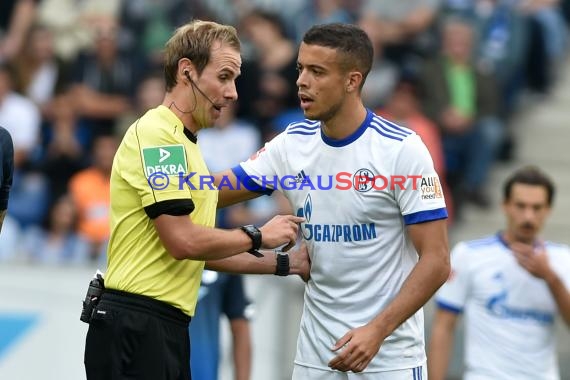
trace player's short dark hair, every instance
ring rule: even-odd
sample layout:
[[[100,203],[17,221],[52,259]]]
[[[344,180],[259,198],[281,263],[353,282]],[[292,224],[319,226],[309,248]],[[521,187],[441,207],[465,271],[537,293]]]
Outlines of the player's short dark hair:
[[[373,48],[372,43],[367,33],[355,25],[343,23],[332,23],[312,26],[306,33],[303,38],[303,42],[308,45],[318,45],[334,49],[340,52],[343,57],[341,64],[342,68],[346,70],[355,68],[362,73],[363,79],[361,85],[362,87],[371,68],[373,60]]]
[[[552,205],[555,192],[555,186],[549,177],[538,168],[534,166],[527,166],[518,170],[509,177],[505,183],[504,188],[504,201],[508,201],[510,199],[512,188],[515,184],[524,184],[544,187],[547,191],[547,201],[549,206]]]

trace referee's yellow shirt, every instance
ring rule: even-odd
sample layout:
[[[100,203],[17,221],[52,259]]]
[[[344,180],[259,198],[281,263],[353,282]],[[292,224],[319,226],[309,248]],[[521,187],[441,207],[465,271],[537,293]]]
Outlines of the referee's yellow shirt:
[[[106,287],[127,292],[148,296],[174,306],[190,316],[194,314],[204,261],[176,260],[168,253],[159,238],[152,221],[145,211],[145,207],[160,205],[194,204],[194,209],[189,216],[195,224],[214,227],[218,191],[203,180],[209,173],[197,144],[187,137],[182,123],[172,111],[163,105],[149,111],[129,128],[120,145],[114,159],[111,177],[111,204],[110,208],[111,234],[108,250],[108,266],[105,277]]]

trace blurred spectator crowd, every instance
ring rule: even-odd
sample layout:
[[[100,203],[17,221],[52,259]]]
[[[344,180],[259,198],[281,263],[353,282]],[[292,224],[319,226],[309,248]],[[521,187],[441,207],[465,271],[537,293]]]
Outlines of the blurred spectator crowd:
[[[15,147],[15,174],[8,212],[0,240],[0,260],[77,264],[94,262],[104,265],[108,235],[109,175],[115,151],[127,127],[147,110],[161,104],[164,92],[161,49],[175,28],[195,17],[235,25],[242,40],[243,73],[238,79],[239,101],[219,120],[219,129],[202,131],[198,139],[212,172],[226,168],[244,159],[297,118],[301,118],[295,82],[297,49],[304,32],[313,24],[336,22],[358,23],[369,35],[375,48],[375,61],[362,93],[366,105],[377,113],[417,132],[429,148],[452,214],[451,223],[460,223],[463,207],[467,202],[482,208],[491,206],[485,191],[489,171],[498,160],[510,160],[516,147],[516,126],[511,122],[522,100],[547,98],[566,57],[570,0],[288,0],[286,7],[280,0],[2,0],[0,7],[0,124],[11,132]],[[226,227],[264,220],[287,209],[281,198],[273,197],[228,209],[219,215],[219,226]]]

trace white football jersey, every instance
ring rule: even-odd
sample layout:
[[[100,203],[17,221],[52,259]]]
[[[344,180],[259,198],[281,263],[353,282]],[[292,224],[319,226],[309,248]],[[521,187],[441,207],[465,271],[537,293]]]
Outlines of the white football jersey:
[[[295,362],[301,365],[329,370],[327,363],[337,354],[330,350],[337,340],[350,330],[370,322],[393,300],[419,258],[406,232],[405,225],[446,218],[447,214],[441,187],[430,156],[425,146],[415,133],[385,120],[369,111],[364,122],[351,136],[341,140],[333,140],[324,135],[320,129],[320,122],[307,120],[290,124],[285,131],[276,137],[250,159],[232,170],[242,180],[251,180],[264,187],[279,189],[289,200],[297,215],[306,218],[300,229],[308,247],[312,264],[311,278],[306,287],[303,312]],[[378,354],[365,371],[374,372],[417,367],[425,363],[423,311],[419,310],[385,340]]]
[[[439,290],[436,296],[437,306],[451,311],[465,314],[465,363],[466,371],[464,379],[469,380],[491,379],[496,380],[553,380],[560,379],[557,360],[555,336],[555,321],[558,311],[555,301],[544,281],[533,276],[518,264],[512,252],[499,234],[466,243],[460,243],[453,249],[451,257],[452,272],[448,281]],[[545,244],[550,265],[560,277],[566,286],[570,289],[570,251],[567,246],[550,243]]]

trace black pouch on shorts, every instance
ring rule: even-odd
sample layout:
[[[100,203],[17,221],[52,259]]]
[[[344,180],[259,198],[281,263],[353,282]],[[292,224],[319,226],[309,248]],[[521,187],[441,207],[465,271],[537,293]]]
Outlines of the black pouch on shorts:
[[[86,323],[90,323],[93,315],[94,310],[100,300],[105,288],[104,283],[103,274],[98,270],[94,278],[90,282],[88,288],[83,304],[80,320]]]

